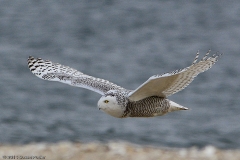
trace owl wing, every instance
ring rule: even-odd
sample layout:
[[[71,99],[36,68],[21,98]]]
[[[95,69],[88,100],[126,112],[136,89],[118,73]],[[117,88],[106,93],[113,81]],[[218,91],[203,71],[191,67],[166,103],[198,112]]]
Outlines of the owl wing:
[[[110,90],[116,90],[125,89],[115,84],[103,79],[93,77],[85,74],[67,66],[62,65],[57,63],[54,63],[48,60],[43,60],[40,58],[35,59],[34,57],[30,56],[28,59],[28,66],[31,72],[38,77],[45,80],[62,82],[73,86],[85,88],[96,92],[102,95],[106,92]]]
[[[198,74],[203,72],[209,69],[217,62],[220,55],[215,54],[209,57],[210,49],[205,56],[199,61],[198,62],[199,52],[197,52],[197,54],[191,66],[171,72],[162,74],[163,75],[155,75],[151,77],[145,82],[141,85],[135,90],[131,91],[128,95],[130,100],[133,101],[137,101],[145,98],[151,96],[167,97],[173,94],[182,90],[189,85]]]

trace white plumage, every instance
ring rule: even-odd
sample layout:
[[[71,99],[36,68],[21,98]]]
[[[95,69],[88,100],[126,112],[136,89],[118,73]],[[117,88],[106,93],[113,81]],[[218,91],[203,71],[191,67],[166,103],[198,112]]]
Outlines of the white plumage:
[[[133,117],[151,117],[163,115],[169,112],[180,110],[187,110],[188,108],[182,106],[174,102],[167,99],[167,97],[183,89],[190,84],[197,75],[209,69],[217,62],[220,55],[215,54],[209,57],[210,49],[205,56],[198,62],[199,52],[198,52],[191,66],[171,72],[152,76],[135,90],[128,90],[106,80],[98,78],[93,77],[85,74],[67,66],[52,62],[48,60],[43,60],[40,58],[35,59],[35,58],[30,56],[28,60],[28,65],[33,74],[42,79],[52,81],[57,81],[68,84],[73,86],[85,88],[96,92],[102,95],[102,96],[98,102],[98,108],[102,110],[110,115],[118,118]]]

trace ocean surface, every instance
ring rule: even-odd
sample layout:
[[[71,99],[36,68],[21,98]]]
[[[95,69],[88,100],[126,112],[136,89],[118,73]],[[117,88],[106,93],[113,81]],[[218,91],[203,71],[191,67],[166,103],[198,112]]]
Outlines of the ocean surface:
[[[29,0],[0,0],[0,144],[22,144],[38,142],[47,142],[51,143],[63,141],[82,142],[93,142],[124,141],[139,144],[169,147],[202,147],[210,145],[225,149],[240,148],[240,25],[240,1],[236,0],[229,1],[219,0],[208,1],[156,0],[145,1],[141,0],[122,1],[112,0],[99,1],[79,0],[60,1],[52,0],[45,1]],[[203,56],[210,49],[214,52],[224,53],[221,59],[208,71],[200,75],[184,90],[170,97],[170,99],[182,105],[190,108],[190,110],[170,113],[164,116],[152,118],[134,118],[120,119],[114,118],[97,109],[97,103],[101,95],[85,89],[73,87],[62,83],[45,81],[38,78],[29,71],[27,64],[27,59],[29,55],[46,59],[72,67],[86,74],[108,80],[128,89],[135,89],[153,75],[171,71],[191,65],[197,51]]]

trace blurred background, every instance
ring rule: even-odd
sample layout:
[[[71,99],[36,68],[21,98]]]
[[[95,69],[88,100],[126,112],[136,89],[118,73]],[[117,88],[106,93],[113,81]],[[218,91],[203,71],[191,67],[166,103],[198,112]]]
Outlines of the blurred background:
[[[240,71],[239,67],[240,59],[240,4],[239,0],[226,1],[222,0],[204,1],[181,1],[151,0],[147,1],[137,0],[126,1],[108,0],[71,0],[67,1],[59,0],[38,1],[34,0],[0,0],[0,123],[0,144],[22,144],[36,142],[58,142],[62,141],[83,142],[90,142],[127,141],[133,143],[169,147],[203,147],[209,144],[223,149],[240,148],[240,98]],[[224,54],[217,64],[207,72],[199,75],[186,89],[168,98],[192,110],[171,113],[164,116],[152,118],[134,118],[120,119],[114,118],[98,110],[96,105],[101,95],[85,89],[72,87],[61,83],[45,81],[38,78],[29,71],[27,64],[27,59],[29,55],[51,60],[74,68],[84,73],[97,77],[106,79],[128,89],[135,89],[152,75],[162,73],[189,66],[192,62],[198,49],[204,57],[209,48],[213,53],[219,52]]]

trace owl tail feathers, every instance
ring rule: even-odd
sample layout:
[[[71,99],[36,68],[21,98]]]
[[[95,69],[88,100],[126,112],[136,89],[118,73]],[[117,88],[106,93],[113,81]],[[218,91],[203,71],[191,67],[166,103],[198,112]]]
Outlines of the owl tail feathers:
[[[169,101],[170,105],[170,109],[169,107],[168,112],[178,111],[179,110],[188,110],[188,108],[180,105],[172,101]]]

